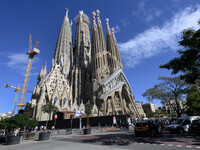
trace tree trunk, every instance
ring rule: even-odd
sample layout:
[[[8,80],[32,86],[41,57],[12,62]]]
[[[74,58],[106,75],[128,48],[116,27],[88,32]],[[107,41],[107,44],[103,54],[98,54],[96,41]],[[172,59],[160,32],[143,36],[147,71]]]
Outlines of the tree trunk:
[[[48,123],[51,117],[51,113],[49,113],[49,120],[46,121],[46,128],[47,130]]]
[[[89,116],[87,116],[87,128],[89,124]]]
[[[180,116],[181,118],[180,108],[177,98],[175,98],[176,105],[177,109],[176,107],[176,112],[179,118]]]

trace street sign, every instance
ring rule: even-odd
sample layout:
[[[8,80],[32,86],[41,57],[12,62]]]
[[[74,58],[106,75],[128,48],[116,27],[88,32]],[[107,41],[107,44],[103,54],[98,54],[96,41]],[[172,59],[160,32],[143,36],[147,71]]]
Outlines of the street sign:
[[[113,116],[113,124],[116,124],[116,116]]]
[[[81,115],[85,114],[84,111],[80,111]]]
[[[76,115],[74,116],[80,116],[80,111],[76,111]]]

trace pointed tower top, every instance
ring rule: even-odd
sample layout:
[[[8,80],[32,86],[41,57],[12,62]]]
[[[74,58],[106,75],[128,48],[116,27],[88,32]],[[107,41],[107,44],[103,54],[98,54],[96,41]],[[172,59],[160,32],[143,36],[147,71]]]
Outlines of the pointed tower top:
[[[107,31],[108,34],[112,34],[111,33],[109,25],[109,20],[110,19],[106,18]]]
[[[83,14],[83,10],[80,10],[79,13],[80,14],[82,15]]]
[[[116,40],[114,32],[114,28],[111,28],[112,32],[112,34],[115,44],[117,44],[117,40]]]
[[[110,19],[106,18],[106,22],[107,28],[109,25],[109,20]]]
[[[97,8],[96,12],[97,14],[97,18],[99,18],[99,14],[100,12]]]
[[[45,63],[45,69],[47,65],[47,60]]]
[[[67,8],[65,8],[66,12],[66,16],[68,17],[68,15],[69,9]]]
[[[114,37],[114,28],[111,28],[112,34]]]
[[[96,14],[94,10],[92,13],[93,17],[93,20],[95,20],[95,19]]]

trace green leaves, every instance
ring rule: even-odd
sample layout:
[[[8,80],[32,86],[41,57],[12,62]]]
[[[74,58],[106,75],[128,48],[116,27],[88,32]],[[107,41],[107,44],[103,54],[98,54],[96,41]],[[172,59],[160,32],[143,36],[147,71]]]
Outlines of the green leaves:
[[[20,115],[16,115],[12,117],[4,119],[0,121],[0,128],[6,128],[12,130],[16,128],[29,127],[34,127],[38,125],[38,122],[35,120],[29,120],[29,116],[26,114],[21,115],[20,113]]]
[[[177,102],[176,105],[177,115],[180,116],[181,111],[180,109],[177,101],[183,98],[183,96],[186,92],[187,86],[185,82],[183,81],[178,77],[165,77],[163,76],[158,78],[158,80],[162,81],[158,84],[155,84],[153,88],[148,89],[141,95],[146,98],[147,98],[148,101],[151,102],[154,100],[161,100],[161,104],[170,103],[170,100],[174,100]]]
[[[54,113],[58,111],[58,108],[54,105],[52,103],[48,103],[48,104],[42,106],[42,111],[49,114],[49,121],[51,117],[51,115],[52,111]]]
[[[180,56],[175,58],[171,60],[167,63],[163,65],[160,65],[160,68],[172,69],[172,74],[176,74],[180,72],[182,73],[181,78],[181,79],[186,80],[184,81],[191,84],[195,84],[200,78],[200,29],[196,31],[190,28],[191,29],[187,29],[183,30],[182,35],[181,41],[179,41],[179,45],[184,47],[184,50],[179,50],[178,52]],[[198,21],[199,23],[200,21],[200,20]]]
[[[88,116],[92,113],[93,105],[89,103],[85,104],[85,112],[87,115]]]
[[[54,112],[58,111],[58,108],[54,105],[52,103],[48,103],[48,104],[42,106],[42,111],[49,114],[52,112]]]
[[[191,114],[192,115],[200,115],[200,94],[199,94],[196,86],[194,85],[187,91],[188,93],[188,95],[186,99],[187,101],[186,103],[188,106],[189,107],[188,110]]]

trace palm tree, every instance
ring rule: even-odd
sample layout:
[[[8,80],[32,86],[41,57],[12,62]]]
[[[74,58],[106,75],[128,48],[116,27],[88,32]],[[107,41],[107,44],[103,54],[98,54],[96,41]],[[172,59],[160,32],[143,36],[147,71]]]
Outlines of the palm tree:
[[[89,116],[92,112],[93,105],[88,102],[89,103],[85,104],[85,112],[87,116],[87,128],[89,124]]]
[[[49,104],[46,104],[42,106],[42,110],[44,113],[48,113],[49,117],[49,119],[46,123],[46,129],[47,127],[48,122],[51,118],[51,113],[53,112],[54,113],[58,111],[58,108],[54,105],[51,103],[47,103]]]

